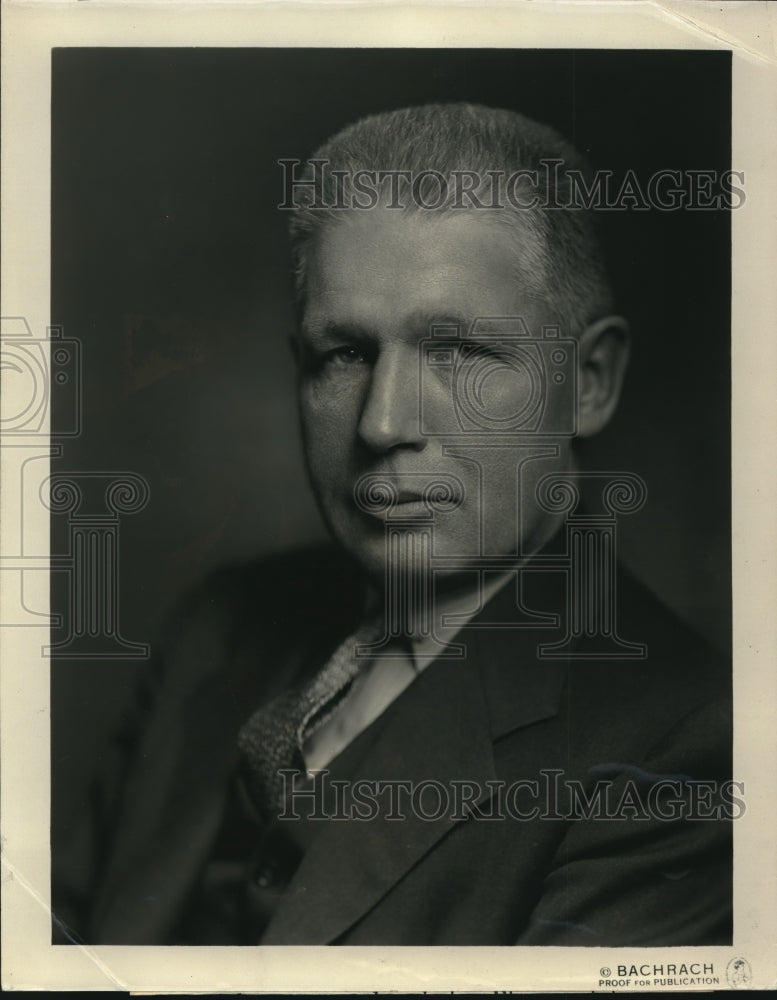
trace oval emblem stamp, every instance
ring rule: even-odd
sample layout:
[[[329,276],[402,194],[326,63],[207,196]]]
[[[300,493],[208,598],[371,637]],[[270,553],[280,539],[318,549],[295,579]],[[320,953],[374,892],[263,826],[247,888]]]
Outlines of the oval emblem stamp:
[[[726,974],[729,985],[733,988],[746,988],[750,983],[752,979],[752,974],[749,964],[745,958],[734,958],[728,964],[726,968]]]

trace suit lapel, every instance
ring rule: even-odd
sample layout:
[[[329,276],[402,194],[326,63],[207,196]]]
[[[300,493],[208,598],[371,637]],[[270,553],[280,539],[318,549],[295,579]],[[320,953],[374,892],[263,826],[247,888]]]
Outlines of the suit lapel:
[[[537,654],[539,645],[559,638],[558,631],[551,628],[537,628],[496,626],[485,629],[478,627],[480,618],[508,622],[518,619],[515,584],[511,582],[499,592],[488,607],[462,632],[467,644],[469,662],[476,663],[480,671],[488,708],[490,732],[494,742],[513,731],[556,715],[569,667],[568,661],[540,659]],[[542,612],[558,612],[564,598],[564,580],[552,572],[526,572],[521,592],[522,603]]]
[[[278,907],[261,944],[323,944],[335,941],[378,903],[455,825],[451,782],[470,781],[483,791],[477,801],[485,801],[494,793],[487,783],[496,779],[492,742],[509,732],[557,714],[566,670],[563,664],[536,660],[537,643],[547,637],[534,630],[502,628],[485,630],[469,629],[461,635],[468,647],[464,660],[437,660],[395,701],[381,734],[352,778],[383,782],[409,781],[414,788],[424,781],[439,781],[447,790],[450,805],[434,820],[413,811],[407,792],[401,800],[403,820],[386,820],[383,809],[373,821],[335,820],[324,821]],[[508,585],[491,603],[491,614],[515,614],[515,591]],[[434,812],[437,796],[432,793],[427,809]]]
[[[453,825],[449,809],[438,819],[426,819],[413,813],[407,792],[400,799],[403,820],[386,820],[384,808],[374,820],[326,821],[312,843],[281,902],[261,943],[322,944],[333,941],[376,904]],[[392,705],[390,718],[353,779],[381,782],[410,782],[413,788],[423,781],[436,780],[449,787],[451,779],[466,777],[483,785],[494,776],[487,712],[478,676],[463,661],[436,661]]]

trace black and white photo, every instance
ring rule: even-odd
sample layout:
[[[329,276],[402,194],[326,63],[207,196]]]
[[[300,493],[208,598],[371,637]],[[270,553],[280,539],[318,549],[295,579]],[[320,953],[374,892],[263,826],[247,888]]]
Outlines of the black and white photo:
[[[586,36],[452,35],[443,43],[429,24],[410,41],[410,13],[389,43],[374,34],[265,35],[240,14],[243,41],[165,30],[125,43],[112,34],[52,44],[47,59],[45,267],[6,285],[2,314],[4,512],[0,625],[15,701],[10,740],[29,763],[28,827],[46,831],[20,854],[13,811],[5,848],[13,892],[42,900],[35,938],[75,985],[90,985],[84,961],[121,989],[227,985],[228,989],[409,988],[424,974],[430,989],[557,987],[562,980],[590,990],[739,988],[765,977],[754,944],[756,857],[766,890],[773,866],[757,851],[768,795],[754,741],[773,695],[763,673],[771,626],[763,505],[766,494],[753,428],[768,396],[763,232],[767,185],[742,131],[753,133],[760,57],[724,43],[673,45],[674,23],[643,48],[615,28],[605,47]],[[15,680],[23,662],[47,700]],[[396,964],[397,978],[381,979],[372,961]],[[3,197],[19,189],[14,157]]]

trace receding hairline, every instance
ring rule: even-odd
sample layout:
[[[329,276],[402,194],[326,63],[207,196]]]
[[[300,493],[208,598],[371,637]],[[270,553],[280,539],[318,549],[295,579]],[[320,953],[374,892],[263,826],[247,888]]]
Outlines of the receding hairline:
[[[332,170],[344,170],[352,176],[358,171],[436,171],[449,178],[453,172],[472,171],[483,178],[489,170],[518,171],[536,169],[543,159],[560,158],[568,166],[587,175],[591,170],[583,155],[555,129],[512,110],[462,103],[411,106],[371,115],[346,126],[319,147],[308,162],[318,158],[328,160]],[[570,332],[611,309],[611,289],[590,213],[579,211],[502,208],[486,213],[516,231],[516,219],[523,217],[540,238],[546,296],[565,316]],[[306,255],[316,232],[338,214],[302,206],[293,211],[291,226],[298,306],[304,303]],[[442,215],[471,209],[453,207],[449,200],[429,215]],[[423,215],[426,210],[410,201],[404,210]]]

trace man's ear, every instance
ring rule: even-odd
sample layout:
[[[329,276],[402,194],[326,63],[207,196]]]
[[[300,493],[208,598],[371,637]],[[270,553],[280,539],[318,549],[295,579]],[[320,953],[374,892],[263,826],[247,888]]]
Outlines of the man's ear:
[[[620,316],[607,316],[588,325],[578,339],[579,365],[578,437],[590,437],[601,431],[609,421],[617,407],[630,352],[630,340],[628,322]]]

